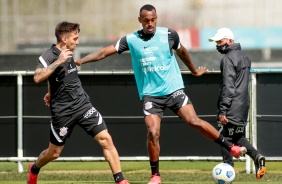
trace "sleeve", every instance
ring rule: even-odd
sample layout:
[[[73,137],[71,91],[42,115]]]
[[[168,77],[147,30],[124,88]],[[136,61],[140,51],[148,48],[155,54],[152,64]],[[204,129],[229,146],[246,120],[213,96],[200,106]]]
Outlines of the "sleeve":
[[[39,60],[38,64],[36,68],[46,68],[48,66],[46,62],[45,61],[41,55],[38,59],[39,59]]]
[[[39,59],[39,64],[38,62],[37,68],[45,68],[49,66],[52,61],[52,59],[51,59],[49,54],[48,56],[48,52],[44,52],[38,59]]]
[[[229,58],[225,57],[224,59],[223,57],[223,64],[222,75],[223,81],[221,95],[222,95],[221,100],[219,103],[219,114],[225,115],[228,110],[230,107],[233,99],[235,95],[235,83],[236,73],[232,60]]]
[[[129,50],[128,44],[126,38],[126,36],[122,37],[121,39],[119,39],[115,45],[115,47],[118,53],[120,54],[125,51]]]
[[[39,61],[36,67],[37,68],[45,68],[41,62]]]
[[[175,30],[171,29],[168,29],[168,33],[170,48],[174,49],[175,50],[179,49],[180,47],[180,39],[178,34]]]

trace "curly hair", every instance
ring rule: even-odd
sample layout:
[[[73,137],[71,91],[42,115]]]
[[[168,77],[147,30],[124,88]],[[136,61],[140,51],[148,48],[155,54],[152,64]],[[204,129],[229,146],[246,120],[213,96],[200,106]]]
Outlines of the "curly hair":
[[[156,11],[155,7],[153,5],[147,4],[143,6],[140,8],[140,10],[139,14],[141,15],[141,12],[144,10],[150,11],[155,10]]]

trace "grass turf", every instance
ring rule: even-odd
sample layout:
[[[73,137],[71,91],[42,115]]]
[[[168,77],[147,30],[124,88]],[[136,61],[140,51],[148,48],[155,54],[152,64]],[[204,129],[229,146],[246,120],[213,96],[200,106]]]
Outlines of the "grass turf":
[[[106,162],[51,162],[43,168],[41,170],[38,181],[39,184],[84,184],[103,184],[114,183],[112,175]],[[194,161],[193,162],[187,161],[160,161],[160,167],[163,184],[168,184],[172,183],[177,184],[213,184],[211,176],[211,171],[214,166],[220,162]],[[254,174],[245,174],[245,162],[235,162],[236,179],[234,183],[243,184],[252,184],[256,183],[263,184],[282,184],[282,162],[267,162],[267,173],[261,180],[257,180]],[[148,182],[150,176],[149,163],[144,161],[139,162],[135,161],[121,161],[124,175],[128,181],[129,179],[131,184],[144,184]],[[29,163],[25,162],[24,164],[25,172],[21,173],[17,173],[17,163],[7,162],[2,162],[0,165],[0,184],[21,184],[26,183],[27,173],[27,168]]]

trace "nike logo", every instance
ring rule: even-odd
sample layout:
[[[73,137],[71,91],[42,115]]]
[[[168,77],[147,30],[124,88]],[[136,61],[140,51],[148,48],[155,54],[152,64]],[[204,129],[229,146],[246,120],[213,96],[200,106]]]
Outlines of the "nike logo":
[[[119,177],[118,175],[115,180],[116,181],[118,181]]]
[[[100,114],[98,114],[99,118],[97,125],[98,125],[102,124],[103,120],[102,122],[102,118]]]
[[[150,45],[148,46],[144,46],[144,49],[148,48]]]

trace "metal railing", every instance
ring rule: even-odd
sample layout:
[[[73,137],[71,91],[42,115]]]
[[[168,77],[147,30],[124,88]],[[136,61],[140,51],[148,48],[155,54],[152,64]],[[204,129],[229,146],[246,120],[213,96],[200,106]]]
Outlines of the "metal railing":
[[[5,72],[0,72],[0,76],[17,76],[17,116],[0,116],[0,118],[17,118],[17,157],[0,157],[0,161],[9,161],[18,163],[18,172],[22,172],[24,171],[22,163],[24,161],[32,161],[36,160],[36,157],[24,157],[23,152],[23,118],[49,118],[49,116],[24,116],[23,113],[23,76],[32,75],[34,74],[34,72],[20,71],[7,71]],[[249,117],[250,122],[246,128],[246,138],[249,139],[254,147],[257,148],[257,117],[282,117],[282,115],[258,115],[256,107],[257,107],[257,93],[256,89],[257,85],[257,73],[282,73],[282,69],[251,69],[252,74],[251,87],[250,93],[251,97],[250,112]],[[176,156],[162,157],[161,155],[160,160],[172,160],[170,161],[182,160],[193,161],[191,160],[210,161],[221,161],[223,157],[210,156],[212,157],[190,156]],[[132,69],[127,71],[79,71],[79,75],[97,75],[101,74],[114,75],[133,75]],[[98,161],[105,160],[104,157],[61,157],[56,160],[59,161]],[[252,168],[251,160],[249,156],[240,157],[240,161],[246,161],[246,173],[251,173],[251,168],[254,172],[254,164]],[[130,157],[120,157],[120,160],[137,161],[146,160],[150,159],[148,157],[138,156],[134,156]],[[143,118],[143,116],[105,116],[105,118]],[[282,157],[267,157],[267,160],[277,161],[281,161]],[[199,115],[199,117],[215,117],[215,115]],[[164,118],[177,118],[177,116],[164,116]],[[183,71],[182,74],[190,74],[190,71]],[[213,71],[209,73],[219,73],[219,71]]]

